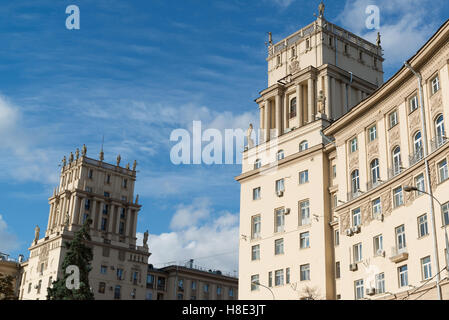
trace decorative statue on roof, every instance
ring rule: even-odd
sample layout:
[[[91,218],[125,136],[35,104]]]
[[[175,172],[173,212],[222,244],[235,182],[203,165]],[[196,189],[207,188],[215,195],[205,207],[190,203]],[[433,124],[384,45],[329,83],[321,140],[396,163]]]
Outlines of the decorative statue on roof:
[[[65,167],[67,163],[67,160],[65,155],[64,158],[62,160],[62,166]]]
[[[324,16],[325,6],[322,0],[321,3],[320,3],[318,8],[319,12],[319,17],[323,17]]]
[[[99,157],[99,160],[102,161],[104,160],[104,154],[103,149],[101,149]]]
[[[146,230],[145,234],[144,232],[143,245],[144,247],[148,247],[147,243],[149,234],[148,230]]]
[[[380,47],[381,43],[381,36],[379,31],[377,34],[377,38],[376,42],[378,47]]]
[[[129,170],[130,169],[130,165],[131,164],[127,163],[126,168],[127,169]]]
[[[247,145],[249,149],[253,148],[254,146],[254,142],[251,137],[252,135],[253,130],[253,126],[250,122],[249,127],[247,130]]]
[[[272,36],[272,32],[268,32],[268,42],[270,46],[273,45]]]
[[[75,157],[77,161],[79,158],[80,153],[78,148],[77,148],[75,153]]]
[[[83,144],[82,151],[82,156],[85,157],[87,153],[87,148],[85,144]]]
[[[139,194],[136,195],[135,204],[138,204],[139,198]]]
[[[137,162],[138,161],[134,160],[133,167],[133,171],[135,171],[136,170]]]
[[[35,236],[34,241],[38,241],[39,239],[40,229],[38,225],[36,225],[35,230]]]
[[[120,164],[121,158],[120,154],[118,154],[117,159],[117,166],[121,165]]]
[[[72,163],[74,160],[74,156],[72,152],[71,151],[69,158],[69,163]]]

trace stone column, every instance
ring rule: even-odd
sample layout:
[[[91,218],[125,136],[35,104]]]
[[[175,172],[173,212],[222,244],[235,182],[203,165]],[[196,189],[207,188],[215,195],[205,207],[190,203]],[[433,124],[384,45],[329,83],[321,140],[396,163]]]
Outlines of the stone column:
[[[51,223],[53,212],[54,206],[54,202],[50,204],[50,208],[48,220],[47,227],[46,235],[48,233],[51,228]]]
[[[329,108],[329,112],[327,115],[330,119],[334,117],[334,113],[336,112],[336,85],[335,78],[332,77],[331,80],[331,101],[332,99],[331,105]]]
[[[346,91],[346,85],[342,80],[341,85],[342,107],[341,109],[343,114],[347,112],[347,108]]]
[[[277,94],[275,98],[275,103],[276,121],[276,128],[277,132],[276,136],[278,137],[282,135],[283,132],[282,127],[282,113],[281,102],[281,98],[280,94]]]
[[[347,86],[348,98],[348,108],[347,112],[348,111],[352,108],[352,89],[351,85],[348,84]]]
[[[264,111],[265,111],[264,107],[264,103],[263,102],[260,106],[259,104],[259,114],[260,118],[259,127],[261,129],[263,129],[264,125]]]
[[[304,118],[303,120],[304,115],[303,104],[303,89],[301,84],[297,84],[296,86],[296,90],[297,108],[297,112],[299,124],[299,126],[302,126],[304,123]]]
[[[137,222],[138,216],[138,211],[137,208],[134,212],[133,224],[132,235],[130,236],[135,237],[136,233]]]
[[[362,99],[362,92],[361,90],[357,90],[357,103],[361,103],[360,102]]]
[[[330,117],[331,109],[332,111],[332,106],[333,100],[332,102],[331,81],[331,77],[327,75],[326,75],[324,79],[325,95],[326,99],[325,104],[325,112],[328,117]]]
[[[313,122],[314,120],[314,85],[313,81],[314,82],[312,78],[308,79],[308,110],[309,122]]]
[[[98,218],[97,216],[98,220],[98,230],[102,231],[101,230],[101,223],[103,215],[103,211],[105,203],[102,201],[99,202]]]
[[[126,218],[125,231],[125,235],[130,237],[131,235],[131,210],[129,207],[126,211]]]
[[[284,133],[286,129],[289,128],[289,109],[290,105],[288,100],[287,93],[284,94],[283,103],[283,115],[284,125],[283,123]]]
[[[265,114],[265,125],[264,127],[265,131],[264,135],[265,139],[265,143],[266,142],[270,140],[270,126],[271,122],[270,115],[270,106],[271,104],[269,100],[267,100],[266,99],[264,108]]]
[[[117,234],[119,234],[120,219],[121,209],[122,209],[121,207],[117,207],[117,212],[116,217],[117,217],[115,225],[115,230],[113,231]]]
[[[71,224],[76,223],[77,223],[78,220],[76,219],[79,219],[80,203],[83,199],[76,195],[74,197],[74,209],[72,213],[71,220]]]
[[[115,212],[115,206],[116,205],[112,204],[110,206],[110,211],[108,221],[107,231],[111,233],[113,232],[114,220],[116,215]]]

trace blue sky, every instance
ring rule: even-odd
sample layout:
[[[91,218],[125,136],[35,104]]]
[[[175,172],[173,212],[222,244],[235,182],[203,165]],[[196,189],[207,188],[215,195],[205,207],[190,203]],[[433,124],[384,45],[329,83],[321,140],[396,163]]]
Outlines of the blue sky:
[[[151,262],[156,264],[195,258],[198,264],[234,271],[237,267],[239,184],[233,180],[240,172],[240,165],[196,165],[176,166],[170,163],[170,132],[177,128],[190,128],[193,120],[201,120],[205,127],[221,129],[230,128],[246,128],[250,122],[258,123],[258,107],[253,101],[266,86],[266,32],[272,31],[275,42],[313,21],[319,1],[279,0],[245,1],[234,0],[222,1],[139,1],[89,0],[77,1],[32,0],[26,1],[1,1],[0,14],[0,250],[15,255],[26,253],[33,236],[36,223],[45,229],[48,216],[48,199],[58,182],[58,166],[63,156],[86,144],[89,156],[98,157],[103,134],[106,161],[113,162],[119,152],[123,163],[138,161],[138,178],[136,189],[143,205],[138,224],[138,232],[150,231]],[[385,1],[348,0],[344,1],[326,1],[326,19],[373,41],[377,32],[365,28],[365,8],[369,3],[380,6],[382,39],[385,52],[385,81],[399,68],[402,61],[412,55],[447,18],[443,12],[449,12],[447,2],[391,0]],[[79,5],[81,15],[81,30],[65,29],[65,8],[71,4]]]

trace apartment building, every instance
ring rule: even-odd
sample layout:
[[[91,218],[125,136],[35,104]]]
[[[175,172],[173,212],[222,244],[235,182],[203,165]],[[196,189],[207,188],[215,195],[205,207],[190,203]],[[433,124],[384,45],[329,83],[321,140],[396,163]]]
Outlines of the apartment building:
[[[46,300],[47,289],[52,282],[63,276],[62,264],[66,253],[65,242],[72,240],[75,232],[80,229],[86,219],[93,219],[90,231],[91,240],[88,244],[93,249],[93,259],[89,276],[89,283],[96,300],[107,300],[118,299],[129,300],[133,299],[144,300],[146,292],[145,283],[149,253],[147,244],[136,246],[136,231],[138,215],[141,206],[138,202],[138,196],[134,197],[134,186],[136,179],[136,161],[131,168],[129,164],[124,167],[120,166],[121,158],[119,154],[115,165],[104,162],[104,152],[100,152],[99,160],[87,157],[87,149],[84,145],[80,155],[79,150],[62,161],[59,185],[49,199],[50,208],[47,228],[42,238],[40,234],[40,228],[36,226],[34,239],[29,249],[30,253],[28,260],[21,264],[22,272],[20,291],[20,299],[29,300]]]
[[[239,298],[244,299],[359,299],[415,297],[435,285],[435,269],[441,270],[447,263],[441,257],[439,267],[434,266],[428,196],[424,194],[406,193],[404,187],[409,185],[425,187],[423,143],[429,143],[433,193],[443,203],[449,201],[447,180],[447,158],[445,128],[448,115],[448,47],[449,25],[445,24],[409,62],[423,76],[428,142],[419,131],[421,126],[417,80],[408,69],[402,68],[384,85],[383,79],[381,38],[373,44],[325,20],[323,8],[313,23],[275,44],[269,41],[268,54],[268,88],[263,90],[256,102],[259,106],[262,140],[257,144],[249,143],[243,154],[242,174],[235,178],[241,185],[239,268]],[[447,205],[440,215],[439,206],[435,206],[439,256],[444,258],[444,236]],[[435,298],[435,291],[429,290],[421,299]]]
[[[238,296],[238,279],[229,275],[224,274],[218,270],[204,270],[197,267],[192,264],[185,266],[172,265],[161,268],[155,268],[150,264],[148,268],[146,287],[147,289],[146,296],[146,300],[236,300]]]

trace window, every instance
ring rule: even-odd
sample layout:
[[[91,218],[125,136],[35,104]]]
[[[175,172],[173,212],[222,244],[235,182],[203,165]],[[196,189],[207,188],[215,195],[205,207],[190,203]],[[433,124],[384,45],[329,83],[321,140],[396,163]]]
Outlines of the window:
[[[108,173],[106,176],[106,184],[110,184],[111,177]]]
[[[281,56],[279,55],[278,54],[276,62],[278,66],[281,64]]]
[[[37,288],[37,294],[40,294],[42,284],[42,280],[39,280]]]
[[[28,293],[30,293],[32,288],[32,283],[29,283],[28,288]]]
[[[299,150],[300,152],[302,151],[306,151],[308,148],[308,141],[302,141],[299,146]]]
[[[441,141],[443,137],[445,137],[446,133],[445,135],[444,120],[444,119],[443,115],[439,115],[436,120],[435,122],[436,134],[436,135]]]
[[[132,277],[132,281],[134,285],[137,285],[139,276],[139,272],[137,271],[133,271]],[[181,282],[181,289],[182,287],[182,280],[180,280]],[[179,283],[178,284],[179,286]]]
[[[439,77],[437,76],[431,81],[432,89],[432,94],[434,94],[439,91],[440,87],[439,81]]]
[[[149,290],[146,294],[146,300],[152,300],[152,292],[150,291]]]
[[[382,235],[378,235],[373,238],[373,244],[374,252],[374,256],[378,256],[382,255],[383,251],[383,237]]]
[[[448,170],[447,163],[446,159],[444,160],[438,164],[439,178],[440,176],[440,183],[443,182],[449,178],[448,174]]]
[[[300,234],[300,249],[305,249],[310,247],[309,234],[309,232],[305,232]]]
[[[259,187],[254,189],[253,190],[253,200],[259,200],[261,197],[261,188]]]
[[[362,253],[362,243],[358,243],[353,246],[353,253],[354,263],[356,263],[361,262],[363,258]]]
[[[101,229],[102,231],[106,231],[107,225],[107,220],[106,218],[102,218],[101,223]]]
[[[234,292],[233,294],[234,291],[233,288],[229,288],[229,289],[228,293],[229,297],[233,297],[234,296]]]
[[[100,272],[102,274],[107,274],[107,266],[103,265],[101,265]]]
[[[403,287],[408,286],[408,272],[407,265],[405,265],[398,268],[399,282],[399,287]]]
[[[418,232],[419,238],[423,237],[429,234],[428,232],[427,215],[425,214],[419,217],[418,218]]]
[[[360,189],[359,170],[355,169],[351,174],[351,190],[353,195],[358,193],[358,192]]]
[[[380,274],[376,274],[375,277],[376,293],[379,294],[385,293],[385,277],[384,273],[378,273]]]
[[[363,62],[363,53],[361,50],[359,53],[359,61],[362,62]]]
[[[196,290],[196,281],[192,281],[191,284],[191,289],[192,291]]]
[[[390,128],[391,128],[397,125],[398,123],[398,115],[396,110],[394,111],[393,112],[389,114],[389,118]]]
[[[355,299],[358,300],[363,299],[364,297],[364,283],[363,279],[362,279],[355,281],[354,285],[355,287]]]
[[[51,287],[53,283],[53,279],[51,275],[49,278],[48,285],[48,287]]]
[[[337,172],[336,165],[334,165],[332,166],[333,178],[335,179],[337,176]]]
[[[108,192],[104,192],[104,197],[110,198],[108,197],[110,197],[110,193]]]
[[[345,44],[344,47],[344,53],[348,54],[349,53],[349,49],[348,44]]]
[[[382,213],[381,204],[381,200],[382,199],[378,198],[372,201],[372,210],[373,218],[375,219],[379,218]]]
[[[371,175],[372,185],[375,186],[378,184],[380,177],[380,172],[379,161],[378,159],[374,159],[371,163],[370,165]]]
[[[285,155],[284,156],[284,152],[285,151],[282,150],[278,151],[277,156],[277,161],[280,161],[284,159]]]
[[[261,226],[261,216],[259,215],[255,216],[254,216],[250,219],[252,219],[252,239],[260,238]]]
[[[150,274],[147,275],[146,286],[147,288],[152,289],[154,285],[155,280],[155,276]]]
[[[115,285],[114,295],[114,299],[120,299],[121,297],[121,286],[117,285],[116,287]]]
[[[281,192],[285,191],[284,184],[284,179],[279,179],[281,180],[277,180],[276,183],[276,192]]]
[[[208,293],[209,291],[209,284],[205,284],[204,283],[203,288],[204,293]]]
[[[86,186],[86,187],[85,191],[91,193],[93,192],[92,187]]]
[[[103,209],[103,214],[108,214],[108,210],[109,206],[108,204],[104,204]]]
[[[89,199],[85,199],[85,210],[89,210],[91,205],[91,200]]]
[[[290,282],[290,268],[286,268],[286,284],[289,284]]]
[[[300,220],[300,225],[309,225],[310,223],[310,218],[309,201],[307,200],[302,202],[301,202],[299,206],[300,206],[300,217],[299,222]]]
[[[335,275],[336,279],[340,279],[341,275],[340,268],[340,263],[341,262],[337,261],[335,267]]]
[[[422,136],[420,131],[419,131],[415,134],[414,139],[414,149],[415,155],[421,159],[422,159],[423,155],[423,149],[422,140]]]
[[[122,235],[124,234],[125,226],[125,224],[122,220],[119,224],[119,234]]]
[[[89,179],[93,179],[93,171],[94,170],[90,169],[88,171],[88,177]]]
[[[428,256],[426,257],[421,259],[422,273],[423,280],[426,280],[431,278],[432,276],[431,267],[431,263],[430,256]]]
[[[357,138],[353,138],[350,142],[350,149],[351,153],[356,152],[358,149]]]
[[[296,117],[296,113],[297,107],[296,109],[297,102],[296,98],[292,98],[294,99],[291,99],[290,104],[290,118],[292,118]]]
[[[127,179],[123,179],[122,186],[123,188],[127,188],[127,182],[128,180]]]
[[[393,190],[394,198],[394,207],[396,208],[404,204],[403,200],[403,196],[402,187],[399,187]]]
[[[252,261],[259,260],[260,260],[260,245],[254,245],[256,246],[252,246],[252,253],[251,257]]]
[[[275,286],[279,286],[284,285],[284,272],[281,268],[281,270],[276,270],[275,273]]]
[[[405,228],[403,224],[395,229],[396,239],[396,247],[398,251],[398,253],[404,252],[406,248],[406,247]]]
[[[361,225],[361,209],[359,208],[352,210],[352,218],[353,226],[355,227]]]
[[[410,112],[412,112],[417,109],[418,109],[418,99],[417,95],[415,95],[409,100],[409,104]]]
[[[257,170],[255,169],[260,169],[262,165],[262,161],[259,159],[257,159],[254,164],[254,169]]]
[[[125,196],[121,196],[121,201],[127,202],[127,197]]]
[[[98,292],[102,294],[106,293],[105,292],[105,288],[106,286],[105,282],[101,282],[100,281],[99,286]]]
[[[291,50],[291,57],[295,57],[296,56],[296,52],[295,47],[292,47]]]
[[[306,170],[299,173],[299,184],[304,184],[309,182],[309,177],[308,170]]]
[[[377,129],[376,125],[371,126],[368,130],[368,132],[369,142],[370,142],[374,141],[377,137]]]
[[[425,189],[424,175],[422,174],[418,175],[420,176],[415,177],[415,184],[416,186],[419,191],[417,191],[417,196],[419,196],[423,194],[426,190]],[[423,192],[419,192],[422,191],[424,191]]]
[[[442,207],[443,221],[444,226],[449,225],[449,202],[445,204]]]
[[[400,147],[396,147],[393,151],[393,172],[395,176],[401,172],[401,152]]]
[[[216,291],[218,296],[220,296],[222,292],[222,288],[219,286],[217,286],[217,290]],[[257,282],[258,284],[258,280],[257,278]]]
[[[119,268],[117,268],[117,280],[122,280],[123,278],[123,269]]]
[[[310,280],[310,264],[300,265],[300,281],[306,281]]]
[[[275,255],[285,254],[284,253],[284,239],[279,239],[275,240]]]
[[[334,235],[334,240],[335,246],[339,246],[339,230],[335,230]]]
[[[272,274],[271,270],[268,274],[268,286],[271,287],[272,287],[273,283],[272,282]]]
[[[284,232],[285,220],[284,209],[282,208],[280,209],[276,209],[275,212],[275,233]]]
[[[306,39],[306,49],[310,49],[310,39]]]
[[[258,274],[256,275],[252,275],[251,278],[251,291],[254,291],[259,289],[259,276]]]

